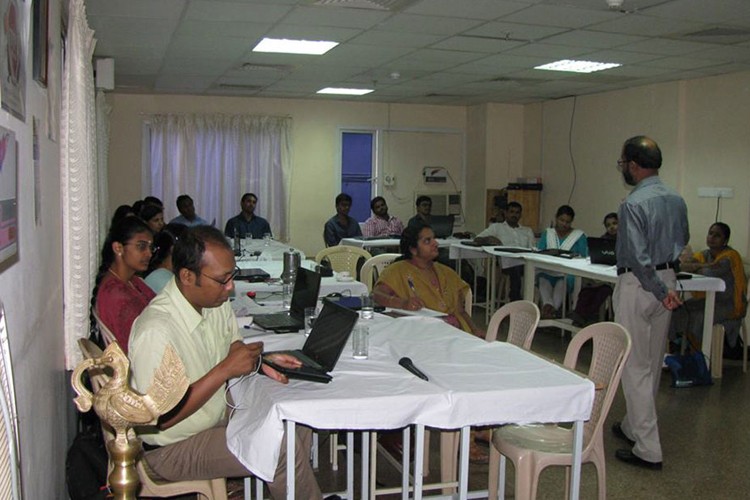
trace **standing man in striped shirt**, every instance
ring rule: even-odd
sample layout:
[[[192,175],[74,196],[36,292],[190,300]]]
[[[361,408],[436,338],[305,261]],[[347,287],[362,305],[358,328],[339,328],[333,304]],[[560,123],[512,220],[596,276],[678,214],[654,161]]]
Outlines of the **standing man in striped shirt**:
[[[682,304],[675,289],[676,280],[674,267],[680,253],[689,240],[687,209],[685,202],[677,192],[662,183],[658,173],[662,163],[661,151],[655,141],[645,136],[637,136],[625,141],[617,165],[626,183],[634,188],[618,209],[619,223],[616,249],[618,278],[614,294],[615,321],[621,324],[629,331],[632,338],[632,349],[622,374],[622,386],[626,401],[626,414],[622,421],[614,424],[612,430],[615,435],[631,444],[632,448],[616,450],[616,458],[629,464],[653,470],[662,469],[662,452],[659,438],[655,398],[658,390],[665,346],[672,311]]]

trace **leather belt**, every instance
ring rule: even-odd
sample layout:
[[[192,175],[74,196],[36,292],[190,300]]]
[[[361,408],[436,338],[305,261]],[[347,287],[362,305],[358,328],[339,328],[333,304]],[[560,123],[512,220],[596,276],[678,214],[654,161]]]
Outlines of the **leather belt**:
[[[660,270],[674,269],[678,269],[678,261],[668,262],[655,266],[655,270],[659,271]],[[628,267],[617,268],[617,276],[621,275],[625,273],[632,272],[633,269]]]

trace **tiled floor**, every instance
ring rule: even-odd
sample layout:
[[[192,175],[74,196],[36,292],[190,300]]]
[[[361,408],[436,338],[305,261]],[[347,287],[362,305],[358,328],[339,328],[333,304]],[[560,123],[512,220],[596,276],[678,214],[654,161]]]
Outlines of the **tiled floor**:
[[[671,389],[669,373],[664,373],[657,400],[662,444],[664,452],[664,469],[658,472],[646,470],[621,463],[614,458],[614,451],[624,445],[609,432],[612,423],[620,419],[624,411],[624,400],[620,391],[605,425],[605,447],[607,455],[607,491],[609,499],[733,499],[750,498],[750,473],[747,465],[750,461],[750,432],[742,426],[750,421],[750,374],[743,374],[739,362],[725,362],[723,378],[716,380],[714,386],[683,389]],[[531,349],[561,361],[568,342],[556,329],[539,329]],[[323,446],[318,477],[324,492],[342,491],[345,487],[345,453],[340,454],[341,468],[334,473],[328,464],[327,447]],[[538,495],[539,499],[564,499],[564,471],[560,468],[549,468],[542,473]],[[581,499],[595,499],[597,489],[595,468],[591,464],[583,466]],[[487,489],[487,466],[471,465],[470,489]],[[379,465],[378,483],[388,485],[400,485],[400,476],[381,459]],[[438,459],[437,434],[433,432],[433,445],[431,451],[433,471],[428,480],[438,477]],[[513,498],[513,470],[509,465],[506,498]],[[378,498],[401,498],[396,496]]]

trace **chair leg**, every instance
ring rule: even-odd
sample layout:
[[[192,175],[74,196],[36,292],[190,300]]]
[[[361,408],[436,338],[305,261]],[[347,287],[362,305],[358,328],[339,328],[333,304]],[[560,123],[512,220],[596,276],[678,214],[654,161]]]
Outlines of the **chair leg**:
[[[244,489],[244,500],[252,500],[253,497],[252,492],[253,482],[252,477],[245,477],[243,481]],[[262,500],[259,496],[258,500]]]
[[[498,487],[499,485],[498,494],[498,500],[505,500],[505,487],[507,475],[506,473],[507,471],[507,460],[505,456],[501,454],[500,457],[499,470]]]
[[[453,482],[457,481],[457,461],[459,438],[459,431],[442,431],[440,434],[441,482]],[[443,488],[443,494],[448,495],[455,492],[455,488]]]
[[[334,471],[338,470],[338,432],[333,431],[329,436],[330,452],[330,462]]]
[[[488,483],[488,500],[498,500],[499,478],[501,473],[500,468],[501,455],[500,454],[491,442],[490,447]]]
[[[711,376],[714,378],[721,378],[723,369],[723,351],[725,331],[724,327],[719,324],[713,325],[711,355]]]
[[[515,500],[532,500],[536,498],[538,474],[533,458],[528,454],[514,461],[516,477],[515,484]]]

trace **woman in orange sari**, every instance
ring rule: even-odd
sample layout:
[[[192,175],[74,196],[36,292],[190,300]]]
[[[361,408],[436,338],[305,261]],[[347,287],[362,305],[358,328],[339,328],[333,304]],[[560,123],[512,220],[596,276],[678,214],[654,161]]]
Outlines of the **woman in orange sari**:
[[[714,323],[722,323],[728,320],[744,318],[747,306],[746,294],[747,284],[742,258],[739,253],[728,245],[731,232],[729,226],[720,221],[710,226],[706,240],[708,248],[693,255],[681,263],[681,270],[719,278],[726,282],[725,292],[716,292]],[[702,335],[703,315],[705,300],[705,292],[693,292],[691,299],[685,301],[684,306],[673,312],[672,327],[673,332],[686,332],[691,334],[700,342]],[[729,328],[726,338],[727,347],[733,348],[737,345],[738,332]]]

